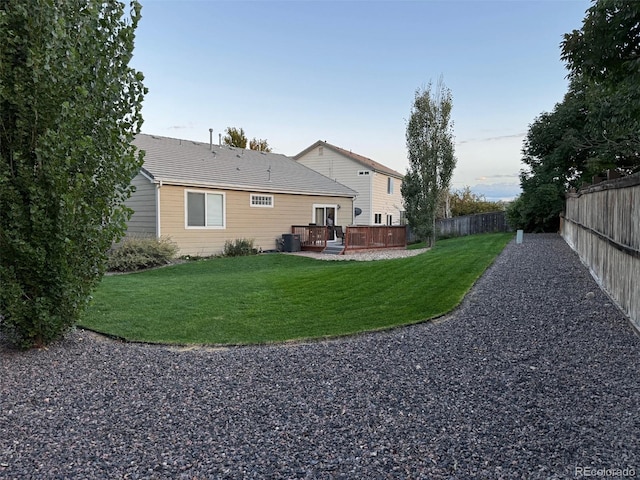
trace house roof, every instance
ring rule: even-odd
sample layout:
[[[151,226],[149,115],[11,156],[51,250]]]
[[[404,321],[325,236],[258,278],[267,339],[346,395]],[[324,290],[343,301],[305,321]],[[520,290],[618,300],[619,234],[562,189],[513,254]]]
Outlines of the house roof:
[[[303,165],[284,155],[223,146],[213,145],[211,149],[209,144],[198,142],[151,135],[140,134],[133,140],[133,145],[146,152],[142,171],[154,181],[185,186],[199,186],[212,188],[266,192],[352,197],[356,196],[357,192]]]
[[[382,164],[371,159],[328,143],[324,141],[318,140],[318,141],[293,157],[293,158],[297,160],[317,147],[322,146],[330,149],[363,165],[377,172],[402,179],[404,175]]]

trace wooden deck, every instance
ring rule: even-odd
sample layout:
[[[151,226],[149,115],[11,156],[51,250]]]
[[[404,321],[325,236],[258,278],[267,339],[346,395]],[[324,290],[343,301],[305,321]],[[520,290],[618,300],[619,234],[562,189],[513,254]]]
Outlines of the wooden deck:
[[[391,248],[402,248],[406,247],[406,226],[348,226],[342,227],[345,232],[344,239],[345,252],[350,251]],[[307,225],[301,226],[296,224],[292,228],[292,233],[300,236],[301,251],[323,251],[327,246],[328,239],[330,238],[329,227],[325,226]]]

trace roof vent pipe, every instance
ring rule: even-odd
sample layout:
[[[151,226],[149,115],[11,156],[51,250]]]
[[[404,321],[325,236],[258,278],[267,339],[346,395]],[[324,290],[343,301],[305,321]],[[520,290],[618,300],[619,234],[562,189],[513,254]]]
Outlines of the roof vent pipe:
[[[210,151],[212,151],[213,150],[212,145],[212,140],[213,136],[212,138],[213,129],[211,128],[209,128],[210,138]]]
[[[221,147],[221,133],[219,133],[219,147]]]

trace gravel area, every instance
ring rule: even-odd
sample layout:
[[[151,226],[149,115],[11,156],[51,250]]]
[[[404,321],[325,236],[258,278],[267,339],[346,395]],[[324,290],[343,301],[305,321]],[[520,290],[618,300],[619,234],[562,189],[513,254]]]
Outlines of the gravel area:
[[[382,249],[362,251],[362,252],[347,253],[343,255],[326,254],[322,253],[303,251],[304,252],[287,253],[285,254],[292,255],[303,256],[328,261],[347,261],[351,260],[356,261],[369,261],[387,259],[391,259],[411,257],[423,253],[430,249],[426,248],[420,249]]]
[[[523,245],[509,244],[455,312],[434,322],[330,341],[219,349],[163,347],[116,342],[79,329],[51,348],[18,353],[0,344],[0,479],[94,478],[163,479],[317,478],[380,479],[390,478],[461,479],[477,478],[560,479],[622,473],[640,475],[640,338],[624,316],[601,291],[579,260],[558,235],[526,235]]]

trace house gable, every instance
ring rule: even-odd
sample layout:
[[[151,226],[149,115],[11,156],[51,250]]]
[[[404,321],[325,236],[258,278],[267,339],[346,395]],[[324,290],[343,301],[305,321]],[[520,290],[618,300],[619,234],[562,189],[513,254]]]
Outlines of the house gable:
[[[328,143],[324,141],[319,140],[296,155],[292,156],[295,160],[299,160],[314,150],[322,157],[327,150],[334,151],[342,156],[351,160],[359,164],[367,169],[393,177],[397,178],[401,180],[404,176],[404,175],[382,164],[371,159],[334,145]]]
[[[366,225],[385,224],[389,221],[396,225],[400,223],[403,209],[403,204],[401,192],[402,174],[370,159],[319,140],[309,147],[293,157],[299,162],[357,191],[358,195],[354,203],[354,207],[359,208],[363,213],[354,219],[356,224]]]

